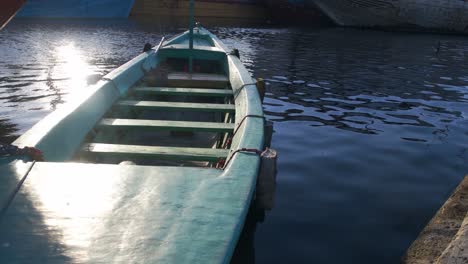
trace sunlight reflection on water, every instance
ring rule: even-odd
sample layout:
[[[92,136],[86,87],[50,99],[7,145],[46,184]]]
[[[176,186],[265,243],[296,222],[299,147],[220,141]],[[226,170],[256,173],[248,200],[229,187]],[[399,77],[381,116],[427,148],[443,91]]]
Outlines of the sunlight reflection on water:
[[[66,88],[68,93],[79,92],[88,85],[87,81],[87,77],[93,72],[88,64],[84,60],[80,52],[75,46],[73,42],[70,42],[65,45],[59,46],[56,50],[56,55],[58,59],[57,63],[63,64],[60,69],[56,70],[65,76],[67,76],[68,81]]]

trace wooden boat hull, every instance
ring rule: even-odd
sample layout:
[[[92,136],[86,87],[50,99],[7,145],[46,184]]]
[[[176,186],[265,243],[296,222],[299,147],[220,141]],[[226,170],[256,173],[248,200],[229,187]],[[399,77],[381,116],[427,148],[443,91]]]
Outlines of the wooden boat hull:
[[[26,1],[27,0],[3,0],[0,4],[0,29],[2,29],[14,16],[23,5]]]
[[[9,180],[1,188],[4,195],[0,196],[2,207],[0,233],[11,246],[0,248],[0,262],[20,262],[26,259],[39,258],[44,261],[148,263],[229,263],[241,231],[254,192],[261,159],[256,153],[235,151],[241,149],[264,149],[264,124],[262,106],[254,81],[237,57],[227,54],[227,49],[215,36],[201,28],[195,30],[195,50],[188,49],[188,32],[182,34],[163,43],[158,47],[142,54],[107,75],[78,99],[65,105],[45,118],[14,142],[19,147],[29,146],[42,149],[46,162],[27,162],[16,160],[3,161],[1,177]],[[125,149],[113,144],[109,147],[97,142],[91,148],[86,141],[94,127],[114,124],[113,120],[103,119],[122,99],[132,93],[130,89],[146,75],[159,67],[166,58],[188,58],[221,61],[233,95],[231,107],[235,110],[233,123],[223,123],[203,129],[236,129],[230,147],[203,151],[203,155],[228,157],[226,168],[109,164],[85,163],[73,161],[78,152],[91,152],[97,155],[95,147],[114,154]],[[176,151],[175,158],[183,157],[178,147],[158,150],[146,147],[142,150],[158,157],[174,158],[166,150]],[[174,121],[163,126],[179,129],[182,123]],[[190,158],[196,156],[193,149],[184,148],[183,152]],[[155,129],[163,121],[153,122],[149,129]],[[128,120],[119,122],[119,126],[131,125]],[[190,123],[189,129],[195,129],[201,125]],[[134,149],[127,148],[130,154],[141,153]],[[177,108],[182,104],[173,103],[167,107]],[[188,92],[187,88],[170,92]]]

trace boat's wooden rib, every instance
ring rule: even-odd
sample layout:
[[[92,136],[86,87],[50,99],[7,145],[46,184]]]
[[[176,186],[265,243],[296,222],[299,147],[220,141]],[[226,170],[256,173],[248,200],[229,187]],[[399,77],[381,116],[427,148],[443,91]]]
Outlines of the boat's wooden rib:
[[[183,131],[211,132],[233,132],[234,128],[234,123],[203,122],[185,121],[150,120],[134,119],[113,119],[107,118],[102,120],[98,123],[98,127],[103,128],[125,129],[160,130]]]
[[[197,96],[220,97],[227,97],[233,95],[233,91],[230,89],[219,89],[197,88],[192,88],[170,87],[138,87],[133,90],[135,94],[163,95],[178,95]]]
[[[235,112],[235,106],[231,104],[219,104],[197,103],[175,102],[146,101],[130,100],[121,100],[115,104],[120,107],[127,107],[139,109],[154,110],[177,111],[190,111],[213,112]]]
[[[92,155],[117,156],[123,156],[126,158],[148,157],[167,160],[203,161],[217,161],[228,156],[230,150],[222,149],[205,148],[173,147],[152,146],[130,145],[110,144],[94,143],[84,145],[82,151]]]
[[[192,73],[177,72],[173,73],[169,73],[167,77],[169,85],[175,87],[194,87],[199,88],[197,87],[216,88],[225,88],[229,84],[229,80],[226,76],[217,74],[210,74]]]

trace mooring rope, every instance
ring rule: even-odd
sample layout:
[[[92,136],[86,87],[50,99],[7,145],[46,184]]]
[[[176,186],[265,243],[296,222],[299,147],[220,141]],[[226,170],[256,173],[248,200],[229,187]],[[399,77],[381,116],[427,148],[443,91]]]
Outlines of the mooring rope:
[[[243,117],[236,127],[232,135],[228,138],[223,146],[223,148],[225,148],[231,143],[233,138],[239,130],[242,125],[247,118],[249,117],[253,117],[265,119],[265,117],[260,115],[247,115]]]
[[[241,87],[236,90],[233,96],[234,98],[234,100],[236,100],[241,91],[247,86],[252,85],[256,85],[256,83],[248,83],[241,86]]]
[[[260,156],[263,152],[262,150],[251,148],[241,148],[236,150],[230,155],[229,159],[225,160],[226,159],[221,159],[218,163],[216,167],[218,168],[222,166],[222,168],[220,169],[224,170],[228,165],[235,155],[236,154],[240,152],[244,152],[256,154],[256,155]]]

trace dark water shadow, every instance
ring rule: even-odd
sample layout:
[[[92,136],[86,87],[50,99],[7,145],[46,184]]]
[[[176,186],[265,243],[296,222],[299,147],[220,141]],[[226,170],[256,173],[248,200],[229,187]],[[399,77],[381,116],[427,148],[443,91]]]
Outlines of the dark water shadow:
[[[266,217],[265,210],[259,207],[255,199],[251,204],[245,221],[244,226],[230,263],[233,264],[255,264],[255,235],[256,229],[258,224],[264,222]]]
[[[18,130],[17,126],[13,123],[7,119],[1,119],[0,117],[0,143],[3,143],[8,144],[14,141],[17,137],[16,133]]]

